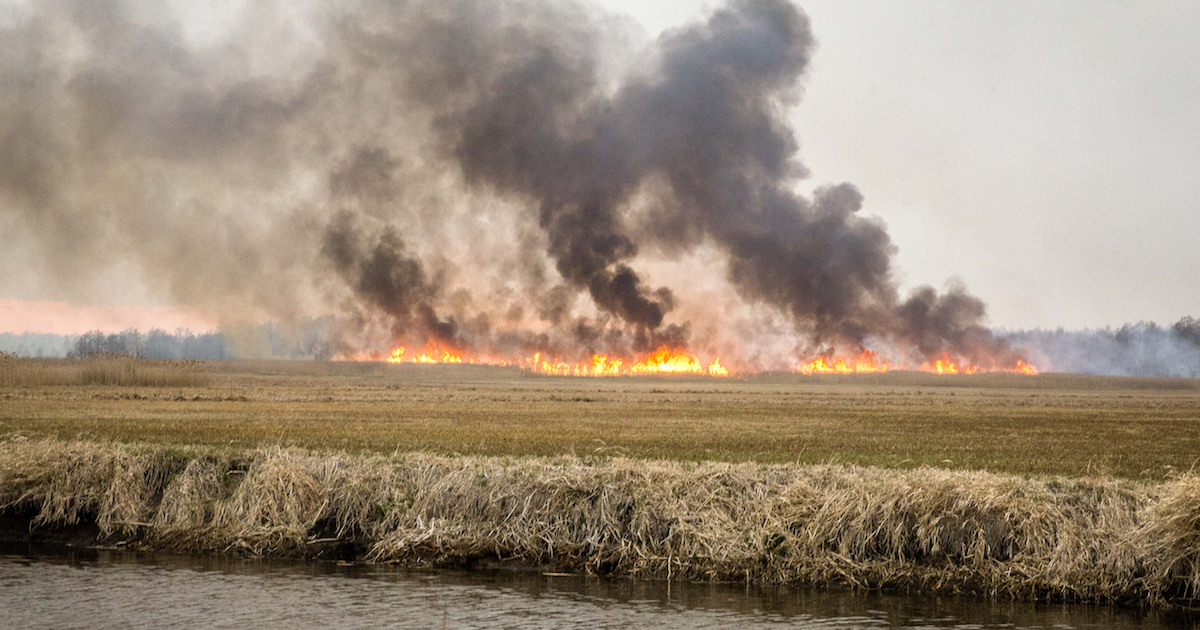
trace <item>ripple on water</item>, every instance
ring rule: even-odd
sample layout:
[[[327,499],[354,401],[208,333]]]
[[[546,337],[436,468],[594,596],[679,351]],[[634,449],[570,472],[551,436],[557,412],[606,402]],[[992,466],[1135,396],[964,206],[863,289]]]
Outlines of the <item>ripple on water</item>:
[[[684,629],[796,628],[833,629],[906,628],[1065,628],[1096,629],[1177,627],[1187,621],[1167,614],[1147,614],[1109,607],[998,602],[968,598],[914,597],[793,588],[755,588],[726,584],[673,584],[625,579],[546,576],[538,573],[437,571],[410,571],[378,566],[343,566],[297,562],[188,557],[95,550],[71,552],[0,548],[0,628],[262,628],[447,628],[596,629],[639,628]]]

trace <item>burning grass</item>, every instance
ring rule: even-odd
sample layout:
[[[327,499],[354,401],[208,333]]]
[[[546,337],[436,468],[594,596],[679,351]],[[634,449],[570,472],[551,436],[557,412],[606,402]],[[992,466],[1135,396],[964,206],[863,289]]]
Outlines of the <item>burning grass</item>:
[[[622,458],[543,458],[447,457],[416,453],[369,455],[286,449],[179,448],[19,439],[0,442],[0,511],[27,515],[37,527],[94,521],[103,535],[128,538],[155,548],[200,552],[302,555],[335,541],[367,561],[463,566],[492,561],[515,561],[565,571],[685,579],[793,583],[832,583],[1053,599],[1190,603],[1200,592],[1200,479],[1190,473],[1159,482],[1106,479],[1028,478],[977,471],[893,470],[836,465],[694,463]]]

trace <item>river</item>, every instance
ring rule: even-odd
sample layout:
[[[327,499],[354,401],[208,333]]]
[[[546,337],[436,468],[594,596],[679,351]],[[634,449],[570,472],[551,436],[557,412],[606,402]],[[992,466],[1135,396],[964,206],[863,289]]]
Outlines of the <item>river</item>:
[[[381,566],[189,556],[107,550],[30,547],[0,545],[0,627],[28,629],[111,628],[310,628],[633,628],[678,629],[803,628],[840,629],[895,628],[939,628],[1152,629],[1185,627],[1195,620],[1177,613],[1146,612],[1117,607],[996,601],[962,597],[907,596],[837,590],[714,584],[690,584],[628,579],[546,575],[539,572],[415,570]]]

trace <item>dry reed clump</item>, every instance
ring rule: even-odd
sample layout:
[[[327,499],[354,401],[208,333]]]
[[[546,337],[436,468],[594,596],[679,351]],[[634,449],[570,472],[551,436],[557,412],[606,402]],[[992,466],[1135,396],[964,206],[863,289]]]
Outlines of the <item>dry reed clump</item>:
[[[820,467],[809,469],[779,494],[776,513],[782,526],[780,543],[800,551],[799,556],[815,563],[798,565],[806,571],[877,585],[896,581],[938,590],[963,580],[986,592],[1035,596],[1047,593],[1087,600],[1124,598],[1136,587],[1141,552],[1134,539],[1156,489],[1140,483],[1114,480],[1037,481],[982,472],[921,469],[904,472],[860,468]]]
[[[54,380],[55,376],[48,368],[49,362],[40,360],[18,358],[12,354],[0,352],[0,387],[19,387],[35,385]]]
[[[564,570],[674,578],[849,584],[1101,601],[1123,600],[1176,601],[1200,593],[1200,478],[1188,475],[1160,485],[1107,479],[1031,479],[987,473],[924,469],[902,471],[830,465],[695,464],[624,459],[442,457],[417,453],[390,456],[326,454],[290,449],[206,451],[47,441],[0,442],[0,510],[26,510],[39,525],[94,519],[106,533],[137,533],[144,544],[170,549],[261,554],[303,554],[322,541],[355,541],[362,557],[371,561],[462,565],[488,558],[538,564]]]
[[[168,387],[201,387],[209,384],[212,379],[205,366],[194,361],[149,360],[126,356],[97,356],[78,359],[34,359],[20,358],[0,353],[0,387],[78,386],[82,385]]]
[[[131,533],[144,524],[157,508],[158,498],[167,482],[186,461],[187,455],[164,449],[139,449],[80,442],[36,441],[19,438],[0,444],[0,509],[34,512],[33,525],[96,523],[103,534]]]
[[[1177,479],[1168,485],[1161,500],[1152,509],[1152,515],[1145,526],[1142,538],[1151,560],[1147,564],[1154,569],[1147,580],[1148,587],[1155,589],[1157,597],[1200,598],[1200,477],[1190,474]]]

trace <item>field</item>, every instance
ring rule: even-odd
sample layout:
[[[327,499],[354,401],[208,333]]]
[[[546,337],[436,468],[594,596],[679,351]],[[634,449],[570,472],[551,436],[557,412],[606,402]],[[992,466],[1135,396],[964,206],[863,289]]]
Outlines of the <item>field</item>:
[[[668,579],[825,584],[1084,601],[1122,601],[1194,607],[1200,602],[1200,478],[1193,469],[1200,457],[1200,382],[1067,376],[883,374],[845,377],[772,374],[744,378],[552,378],[507,368],[346,363],[176,363],[107,358],[78,361],[31,361],[0,357],[0,536],[29,541],[45,535],[185,552],[299,556],[426,566],[474,566],[507,563],[557,572],[612,574]]]
[[[440,455],[626,457],[662,460],[865,465],[907,469],[925,466],[1006,473],[1162,479],[1193,469],[1200,460],[1200,381],[1053,375],[935,375],[916,373],[846,376],[757,375],[749,378],[667,377],[580,378],[540,376],[515,369],[476,366],[290,362],[151,363],[117,359],[90,361],[0,359],[0,435],[250,448],[272,445],[295,446],[317,450],[384,453],[422,451]]]

